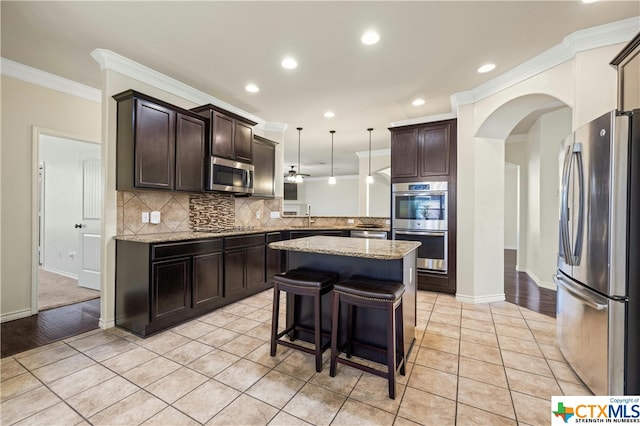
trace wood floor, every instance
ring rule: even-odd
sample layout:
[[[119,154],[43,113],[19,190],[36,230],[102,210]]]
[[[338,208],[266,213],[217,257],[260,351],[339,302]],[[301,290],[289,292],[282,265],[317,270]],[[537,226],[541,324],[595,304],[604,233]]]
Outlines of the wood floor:
[[[5,357],[98,328],[100,309],[99,298],[88,301],[44,311],[30,317],[12,321],[1,324],[1,358]],[[556,291],[539,288],[527,274],[515,271],[516,259],[516,250],[505,250],[504,273],[505,296],[507,301],[551,317],[555,317],[556,307]]]
[[[92,330],[97,329],[100,315],[100,298],[43,311],[29,317],[7,322],[1,324],[1,354],[2,358]]]

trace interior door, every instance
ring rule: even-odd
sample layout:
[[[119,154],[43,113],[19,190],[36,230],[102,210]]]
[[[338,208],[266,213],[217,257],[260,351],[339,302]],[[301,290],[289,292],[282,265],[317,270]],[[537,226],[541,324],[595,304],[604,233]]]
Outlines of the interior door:
[[[82,198],[81,221],[74,226],[79,232],[79,259],[80,271],[78,277],[78,285],[100,291],[100,283],[101,235],[102,191],[101,160],[94,158],[85,158],[81,160],[82,166]]]

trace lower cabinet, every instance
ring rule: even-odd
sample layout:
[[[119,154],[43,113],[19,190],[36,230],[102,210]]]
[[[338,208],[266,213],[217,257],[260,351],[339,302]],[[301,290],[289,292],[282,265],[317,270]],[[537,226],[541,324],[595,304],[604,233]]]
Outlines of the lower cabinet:
[[[223,298],[223,256],[221,252],[194,256],[193,261],[193,283],[192,287],[194,308],[200,311],[207,311],[220,305]]]
[[[224,239],[225,250],[224,255],[225,272],[224,279],[224,298],[229,301],[237,300],[251,294],[255,293],[268,287],[265,277],[266,269],[266,245],[265,234],[253,234],[228,237]]]
[[[284,240],[282,232],[272,232],[266,234],[266,241],[267,245],[266,252],[266,282],[270,285],[273,275],[283,272],[286,270],[284,262],[285,258],[282,251],[268,248],[268,243]]]

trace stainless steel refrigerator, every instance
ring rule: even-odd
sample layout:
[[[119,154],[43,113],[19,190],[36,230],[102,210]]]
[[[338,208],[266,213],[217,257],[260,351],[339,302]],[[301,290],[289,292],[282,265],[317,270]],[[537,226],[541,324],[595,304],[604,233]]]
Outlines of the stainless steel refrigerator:
[[[640,395],[640,156],[640,109],[624,113],[613,111],[603,115],[577,130],[567,141],[561,183],[561,195],[558,270],[554,280],[557,286],[557,321],[558,341],[562,354],[573,369],[595,395]]]

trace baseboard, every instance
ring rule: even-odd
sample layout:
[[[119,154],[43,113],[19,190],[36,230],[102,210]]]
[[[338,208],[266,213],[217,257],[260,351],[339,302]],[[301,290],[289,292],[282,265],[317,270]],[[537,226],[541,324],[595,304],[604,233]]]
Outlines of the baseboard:
[[[0,315],[0,323],[4,323],[5,322],[19,319],[28,317],[32,315],[31,309],[29,307],[28,309],[24,309],[19,311],[11,312],[13,313],[4,314]]]
[[[54,273],[60,275],[73,279],[77,280],[78,279],[78,275],[77,274],[73,274],[63,271],[52,268],[44,267],[42,269],[48,272]]]
[[[475,304],[488,303],[504,301],[505,299],[505,293],[490,295],[480,296],[471,296],[456,294],[456,300],[460,302],[467,303]]]
[[[556,285],[552,282],[546,282],[539,279],[535,274],[528,270],[523,271],[536,283],[539,287],[551,290],[556,291],[557,289]]]
[[[99,320],[99,328],[102,329],[106,329],[115,327],[115,320],[112,320],[106,321],[101,318]]]
[[[506,246],[505,244],[504,249],[509,250],[516,250],[516,252],[518,248],[517,245],[513,246]]]

